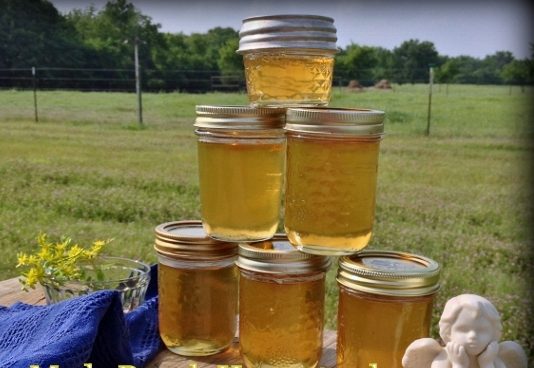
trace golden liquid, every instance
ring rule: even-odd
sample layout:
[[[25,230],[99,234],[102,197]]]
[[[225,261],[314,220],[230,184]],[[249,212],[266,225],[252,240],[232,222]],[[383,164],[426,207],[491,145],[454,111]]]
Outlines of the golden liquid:
[[[331,255],[352,254],[367,246],[371,236],[374,218],[379,146],[379,140],[367,141],[344,139],[335,139],[305,138],[288,135],[285,211],[285,229],[291,243],[305,252]]]
[[[417,339],[429,336],[429,330],[432,312],[433,296],[404,298],[362,296],[348,291],[342,286],[340,286],[338,317],[337,368],[368,368],[375,364],[379,368],[402,368],[402,358],[408,345]]]
[[[201,212],[205,230],[211,237],[228,241],[242,241],[263,240],[272,237],[276,230],[279,221],[282,183],[285,158],[285,139],[278,139],[276,143],[263,143],[259,139],[251,144],[235,143],[216,143],[199,140],[198,145]]]
[[[311,281],[288,283],[279,283],[255,280],[242,271],[240,281],[240,342],[242,355],[247,368],[310,368],[317,367],[321,356],[324,303],[324,273]]]
[[[286,54],[278,53],[274,54],[264,53],[252,53],[244,56],[244,62],[248,94],[250,102],[257,105],[327,105],[330,99],[334,61],[333,56],[303,55]]]
[[[224,349],[230,345],[235,335],[237,322],[237,269],[233,266],[216,269],[178,269],[159,263],[158,270],[159,305],[159,324],[160,336],[169,350],[178,354],[189,356],[200,356],[214,354]]]

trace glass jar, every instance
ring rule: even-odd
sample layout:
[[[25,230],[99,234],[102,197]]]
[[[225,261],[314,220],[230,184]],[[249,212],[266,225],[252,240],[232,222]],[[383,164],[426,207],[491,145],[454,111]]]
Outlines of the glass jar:
[[[155,246],[158,255],[159,329],[160,335],[167,348],[174,353],[189,356],[202,356],[215,354],[225,349],[231,344],[236,332],[237,322],[237,310],[238,274],[235,264],[237,252],[237,244],[217,241],[207,237],[200,221],[180,221],[161,224],[155,228],[156,235]]]
[[[239,329],[241,352],[247,368],[264,367],[305,368],[317,367],[321,358],[325,289],[325,273],[331,261],[326,257],[311,255],[299,252],[289,244],[285,235],[278,234],[272,240],[248,244],[240,244],[237,264],[240,270],[239,303],[240,307],[239,322]]]
[[[440,267],[435,261],[418,255],[391,251],[363,251],[357,255],[340,258],[337,279],[339,288],[337,354],[337,368],[362,368],[377,367],[400,368],[403,355],[406,349],[414,340],[429,336],[434,296],[439,288],[439,279]]]
[[[327,105],[331,95],[334,60],[334,55],[337,51],[336,44],[337,38],[333,19],[328,17],[311,15],[273,15],[248,18],[244,20],[239,34],[240,40],[238,53],[243,54],[248,95],[252,105],[272,106],[281,105],[285,106],[320,105]]]
[[[197,119],[195,123],[198,140],[198,155],[201,214],[205,229],[210,237],[226,241],[255,241],[269,239],[276,231],[279,220],[286,147],[283,127],[285,120],[285,109],[262,109],[245,106],[196,106]]]
[[[328,255],[342,255],[353,254],[366,246],[371,238],[375,207],[379,145],[383,132],[383,112],[374,110],[321,108],[289,108],[286,115],[287,158],[285,201],[285,229],[291,243],[303,252]]]

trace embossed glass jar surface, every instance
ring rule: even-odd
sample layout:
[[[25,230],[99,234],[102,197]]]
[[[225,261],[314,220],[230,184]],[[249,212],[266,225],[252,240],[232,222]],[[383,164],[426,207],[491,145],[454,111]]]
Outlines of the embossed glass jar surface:
[[[366,247],[371,237],[374,218],[379,146],[383,131],[383,112],[363,109],[298,108],[288,108],[286,122],[287,140],[287,157],[285,203],[285,230],[292,244],[304,252],[329,255],[352,254]]]
[[[245,106],[197,106],[196,133],[198,137],[199,182],[202,220],[209,236],[226,241],[254,241],[267,239],[273,236],[278,226],[285,159],[285,136],[282,128],[285,120],[285,109],[264,109]]]
[[[277,235],[272,240],[240,246],[237,264],[240,270],[240,288],[239,297],[240,309],[239,328],[241,352],[246,366],[250,368],[261,367],[309,368],[317,367],[321,356],[325,289],[325,273],[330,261],[327,257],[308,255],[294,249],[283,235]]]
[[[434,297],[439,287],[439,267],[437,263],[427,258],[406,253],[387,251],[364,251],[355,256],[340,258],[337,281],[339,285],[337,367],[342,368],[358,368],[381,367],[402,368],[401,361],[405,350],[411,342],[419,338],[428,337]]]
[[[334,60],[334,55],[337,51],[336,44],[337,37],[332,18],[310,15],[274,15],[244,19],[240,34],[240,41],[238,53],[243,54],[248,95],[252,105],[274,106],[278,105],[289,106],[308,106],[327,105],[330,99],[332,83]]]
[[[160,335],[167,348],[174,353],[189,356],[202,356],[215,354],[223,350],[231,344],[236,332],[237,324],[237,307],[238,277],[235,263],[237,244],[217,241],[207,237],[200,221],[181,221],[162,224],[156,228],[156,237],[155,248],[158,254],[158,283],[159,301],[158,314]]]

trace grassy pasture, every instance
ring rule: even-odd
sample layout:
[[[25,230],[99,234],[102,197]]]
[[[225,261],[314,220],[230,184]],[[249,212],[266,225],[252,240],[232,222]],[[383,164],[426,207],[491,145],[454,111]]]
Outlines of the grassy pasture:
[[[534,350],[532,320],[527,308],[531,298],[528,280],[533,264],[530,229],[532,209],[531,172],[533,120],[532,92],[493,86],[458,86],[435,86],[433,95],[431,137],[424,137],[427,116],[428,86],[402,85],[389,92],[369,90],[358,94],[336,89],[331,106],[376,108],[386,111],[386,134],[381,147],[375,232],[370,247],[378,249],[394,249],[422,254],[435,259],[443,266],[442,285],[435,310],[433,335],[437,336],[437,321],[445,301],[455,295],[468,292],[484,295],[495,303],[503,318],[504,338],[518,340],[533,358]],[[110,253],[155,261],[152,245],[154,225],[171,220],[199,218],[196,144],[192,125],[195,104],[246,104],[245,94],[147,94],[143,95],[145,127],[136,124],[135,95],[123,93],[38,92],[40,123],[33,122],[33,95],[27,91],[0,91],[0,279],[16,276],[16,252],[31,250],[40,230],[56,237],[66,234],[83,243],[98,238],[115,238]],[[335,269],[329,272],[327,323],[329,328],[335,328],[336,302]]]

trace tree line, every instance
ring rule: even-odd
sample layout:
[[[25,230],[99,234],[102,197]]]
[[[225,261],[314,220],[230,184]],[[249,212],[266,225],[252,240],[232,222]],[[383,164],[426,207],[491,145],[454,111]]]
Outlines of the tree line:
[[[17,70],[38,66],[40,80],[47,80],[50,87],[75,87],[84,81],[91,81],[92,85],[115,86],[132,80],[134,67],[133,52],[134,43],[138,44],[144,89],[156,90],[205,91],[218,86],[222,88],[243,88],[242,56],[236,54],[239,38],[236,29],[216,27],[205,33],[194,33],[189,35],[160,32],[159,26],[127,0],[110,0],[100,11],[92,7],[74,10],[63,16],[48,0],[0,0],[0,87],[17,87],[17,83],[24,83],[25,78],[16,79]],[[435,68],[435,83],[513,84],[534,84],[534,47],[531,59],[517,60],[509,51],[500,51],[481,59],[468,56],[451,57],[438,54],[433,42],[410,39],[392,50],[355,44],[350,44],[336,55],[334,84],[345,85],[351,80],[357,80],[364,85],[371,85],[382,78],[397,83],[419,83],[428,81],[430,65]]]

